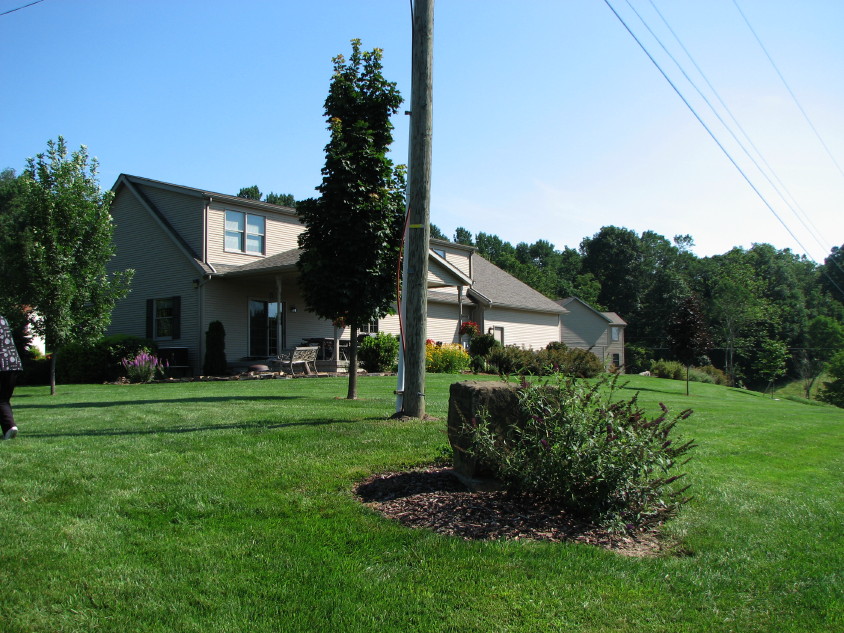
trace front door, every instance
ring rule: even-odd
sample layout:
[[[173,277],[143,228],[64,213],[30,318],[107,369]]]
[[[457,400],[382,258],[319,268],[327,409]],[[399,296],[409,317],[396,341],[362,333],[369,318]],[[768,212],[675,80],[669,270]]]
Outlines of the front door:
[[[273,301],[249,299],[249,357],[264,358],[271,356],[277,356],[285,346],[284,304]]]

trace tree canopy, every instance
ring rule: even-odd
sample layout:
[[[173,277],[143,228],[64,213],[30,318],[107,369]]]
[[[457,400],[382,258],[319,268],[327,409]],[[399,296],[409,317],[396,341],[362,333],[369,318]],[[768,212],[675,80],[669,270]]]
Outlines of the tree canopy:
[[[326,319],[343,321],[351,327],[351,350],[348,398],[356,398],[357,331],[359,327],[387,314],[396,301],[396,276],[405,208],[404,168],[395,168],[387,155],[392,139],[391,117],[403,101],[396,85],[382,77],[382,50],[362,51],[360,39],[352,41],[352,53],[348,60],[341,54],[334,58],[334,71],[325,105],[330,139],[325,149],[326,157],[319,197],[299,203],[298,212],[306,228],[298,239],[303,252],[298,262],[301,286],[307,309]]]
[[[127,294],[133,270],[108,275],[105,265],[114,253],[112,220],[109,209],[113,193],[100,190],[97,178],[97,160],[89,157],[85,146],[69,154],[65,141],[60,135],[57,141],[49,140],[47,151],[27,160],[27,167],[19,181],[14,204],[4,222],[13,229],[2,242],[3,262],[12,260],[19,275],[4,284],[4,291],[23,309],[29,311],[34,332],[44,337],[48,350],[55,351],[71,342],[89,342],[101,336],[108,324],[115,302]],[[51,368],[51,392],[55,391],[55,364]]]

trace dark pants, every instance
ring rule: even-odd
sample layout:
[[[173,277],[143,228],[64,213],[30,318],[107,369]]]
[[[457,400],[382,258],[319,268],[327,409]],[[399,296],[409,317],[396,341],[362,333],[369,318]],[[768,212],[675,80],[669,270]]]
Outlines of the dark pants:
[[[3,434],[16,424],[15,423],[10,402],[15,386],[17,378],[19,372],[13,371],[0,371],[0,424]]]

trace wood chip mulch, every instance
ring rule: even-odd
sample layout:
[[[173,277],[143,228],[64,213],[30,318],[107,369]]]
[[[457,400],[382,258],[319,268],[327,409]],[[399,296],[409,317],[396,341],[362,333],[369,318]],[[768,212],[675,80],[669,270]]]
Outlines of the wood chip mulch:
[[[658,527],[632,534],[613,534],[595,525],[576,520],[557,509],[524,496],[518,496],[502,491],[470,491],[463,485],[450,468],[430,467],[411,471],[382,473],[370,477],[356,485],[355,493],[360,500],[386,517],[396,520],[407,527],[428,529],[441,534],[460,537],[467,540],[531,540],[584,543],[612,550],[623,555],[641,557],[658,555],[667,548],[659,537]]]

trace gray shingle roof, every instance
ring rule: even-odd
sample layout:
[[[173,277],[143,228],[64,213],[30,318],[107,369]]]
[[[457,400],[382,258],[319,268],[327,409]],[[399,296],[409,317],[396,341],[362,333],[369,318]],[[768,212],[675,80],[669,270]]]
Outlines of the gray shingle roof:
[[[498,306],[550,313],[563,314],[567,312],[564,308],[550,299],[496,266],[476,253],[472,257],[472,269],[474,281],[472,291],[479,293],[491,302],[493,306]]]
[[[219,272],[227,276],[235,276],[241,274],[252,274],[263,271],[277,271],[284,268],[291,269],[295,268],[297,262],[302,252],[301,249],[296,248],[290,250],[257,260],[248,264],[237,266],[227,266],[215,265]]]

